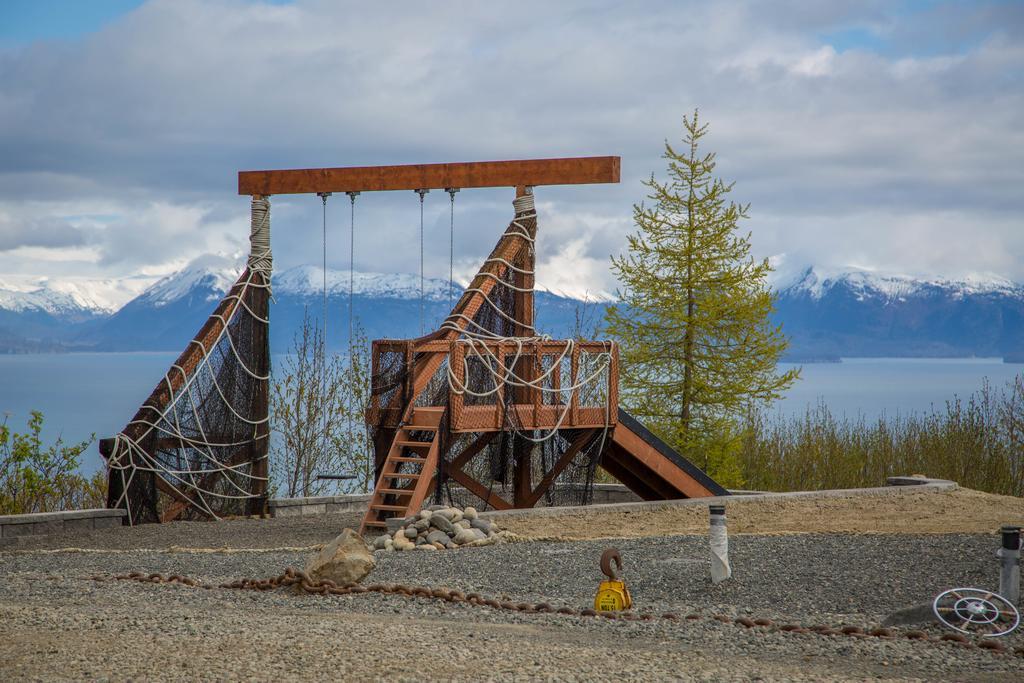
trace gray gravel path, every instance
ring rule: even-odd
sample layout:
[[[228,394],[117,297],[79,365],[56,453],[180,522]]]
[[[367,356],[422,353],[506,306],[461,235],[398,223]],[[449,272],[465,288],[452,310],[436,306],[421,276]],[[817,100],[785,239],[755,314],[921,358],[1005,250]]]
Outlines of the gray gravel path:
[[[302,565],[309,553],[289,551],[217,553],[139,551],[132,548],[194,547],[276,548],[328,541],[345,521],[337,516],[123,529],[76,542],[111,552],[1,552],[0,560],[0,679],[254,678],[453,679],[653,680],[826,680],[1024,680],[1024,658],[940,644],[779,633],[702,619],[694,622],[612,622],[586,618],[501,611],[455,603],[388,595],[328,596],[296,595],[287,590],[262,593],[87,580],[91,574],[133,571],[183,573],[213,583],[235,578],[277,575],[287,565]],[[719,587],[709,586],[706,540],[692,536],[567,543],[519,543],[442,552],[381,554],[369,581],[450,587],[523,601],[587,607],[601,578],[596,561],[602,549],[614,544],[621,551],[637,611],[764,616],[793,623],[876,626],[889,611],[927,600],[953,584],[995,587],[994,536],[801,535],[797,536],[738,536],[730,539],[735,578]],[[1015,634],[1006,645],[1024,647],[1024,638]],[[41,545],[70,545],[57,538]]]
[[[17,544],[6,547],[0,546],[0,551],[65,548],[69,547],[123,550],[129,549],[178,547],[193,548],[245,548],[302,547],[329,542],[346,527],[358,528],[362,519],[362,513],[338,514],[259,519],[239,519],[223,520],[213,524],[206,522],[177,522],[162,525],[152,524],[92,531],[17,538]]]

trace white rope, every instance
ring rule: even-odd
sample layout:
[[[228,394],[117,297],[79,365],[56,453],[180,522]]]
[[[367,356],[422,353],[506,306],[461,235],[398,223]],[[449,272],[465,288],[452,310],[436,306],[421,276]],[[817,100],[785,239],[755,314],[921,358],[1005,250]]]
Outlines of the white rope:
[[[554,437],[562,426],[571,408],[573,395],[598,381],[610,367],[612,358],[610,349],[595,355],[598,365],[592,373],[569,386],[556,388],[544,386],[554,371],[560,371],[564,359],[576,349],[576,340],[569,339],[548,370],[531,379],[522,378],[513,370],[521,359],[526,345],[550,341],[548,335],[536,335],[536,328],[508,315],[490,299],[487,292],[477,287],[471,287],[464,291],[478,293],[487,304],[501,317],[519,328],[533,331],[535,335],[528,337],[506,337],[490,331],[465,314],[453,313],[441,324],[441,329],[458,332],[462,337],[459,341],[467,346],[469,353],[464,355],[462,370],[465,382],[459,380],[451,363],[447,364],[447,378],[450,391],[456,394],[484,398],[495,395],[505,387],[526,388],[547,394],[556,394],[564,405],[553,428],[547,430],[538,438],[524,433],[514,423],[511,430],[522,438],[534,443],[542,443]],[[534,198],[530,192],[514,200],[515,218],[504,236],[525,239],[528,249],[533,249],[536,240],[525,225],[520,221],[536,217]],[[469,358],[476,359],[491,377],[494,388],[479,392],[469,389]],[[495,280],[496,284],[518,292],[532,292],[533,288],[516,286],[494,273],[482,270],[478,274]],[[516,351],[510,363],[503,362],[491,348],[498,344],[515,344]],[[500,257],[490,257],[484,263],[499,263],[514,272],[525,275],[533,275],[534,271],[520,267]],[[606,437],[610,418],[609,394],[605,396],[606,416],[601,448]],[[456,321],[461,319],[466,325],[461,327]],[[479,331],[470,330],[470,324]]]
[[[250,499],[257,496],[243,489],[231,476],[224,476],[229,487],[237,492],[211,490],[201,485],[195,477],[219,473],[229,473],[257,481],[267,481],[269,477],[256,475],[247,470],[256,462],[267,458],[265,453],[256,459],[231,465],[219,460],[212,449],[246,445],[269,437],[258,433],[258,426],[269,422],[269,415],[253,420],[239,413],[225,395],[210,361],[212,354],[226,342],[235,360],[245,373],[257,381],[268,381],[271,374],[262,375],[255,372],[243,361],[231,334],[229,327],[240,309],[260,324],[267,325],[270,319],[256,314],[244,300],[249,288],[270,290],[272,263],[269,230],[269,199],[254,197],[252,201],[251,250],[248,262],[248,274],[237,293],[229,293],[223,300],[236,302],[227,318],[217,312],[211,316],[222,324],[209,349],[196,339],[190,341],[199,347],[200,359],[191,375],[175,362],[163,377],[168,393],[168,402],[163,410],[148,406],[157,415],[156,420],[133,419],[125,429],[138,425],[144,429],[136,440],[123,431],[114,436],[114,448],[107,460],[107,467],[120,473],[122,492],[113,507],[126,506],[131,524],[132,513],[129,495],[136,472],[143,471],[156,475],[183,500],[216,519],[218,515],[207,501],[207,497],[236,500]],[[197,402],[193,392],[196,383],[203,375],[204,367],[220,400],[237,419],[253,427],[253,438],[243,442],[219,443],[210,441],[197,410]],[[176,468],[162,463],[140,446],[139,442],[155,431],[159,434],[165,434],[178,443],[173,450],[195,449],[205,464],[198,467]],[[199,431],[199,439],[185,434],[179,413],[179,407],[190,412],[194,421],[193,429]],[[169,373],[176,369],[185,381],[176,393]]]
[[[523,323],[505,313],[493,302],[490,299],[484,291],[478,288],[468,288],[465,292],[477,292],[481,294],[485,302],[489,304],[496,313],[501,317],[515,325],[531,331],[536,331],[535,326]]]
[[[270,241],[270,226],[269,219],[270,201],[268,197],[261,197],[253,196],[251,203],[251,229],[250,240],[251,248],[247,264],[250,270],[264,273],[268,282],[272,271],[273,259]]]

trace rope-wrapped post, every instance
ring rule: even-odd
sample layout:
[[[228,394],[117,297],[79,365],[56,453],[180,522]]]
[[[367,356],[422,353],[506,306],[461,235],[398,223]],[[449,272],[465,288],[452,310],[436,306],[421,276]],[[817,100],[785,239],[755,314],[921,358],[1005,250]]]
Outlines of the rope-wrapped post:
[[[252,199],[251,251],[245,270],[123,430],[100,445],[108,467],[108,506],[126,508],[128,524],[170,521],[176,519],[214,519],[241,514],[262,514],[266,507],[269,431],[269,304],[272,261],[269,230],[269,201],[261,195]]]
[[[535,255],[534,242],[537,230],[537,217],[533,192],[531,187],[517,187],[514,202],[515,221],[523,232],[527,243],[513,276],[514,292],[513,318],[517,321],[512,334],[517,337],[531,337],[536,336],[534,295],[535,277]],[[523,439],[518,434],[513,437],[514,466],[514,498],[516,507],[526,507],[533,490],[532,454],[533,446],[531,439]],[[532,353],[518,360],[514,371],[529,384],[536,375]],[[538,393],[527,385],[513,389],[512,404],[529,405],[534,403],[532,394]]]
[[[270,239],[270,198],[255,194],[251,200],[250,252],[247,264],[250,272],[263,287],[255,290],[253,299],[254,313],[268,321],[265,325],[257,326],[256,331],[263,339],[254,339],[254,346],[261,346],[265,352],[257,355],[258,362],[255,372],[262,376],[270,377],[269,323],[269,304],[273,258]],[[270,430],[269,425],[269,379],[258,381],[252,401],[253,414],[264,420],[257,428],[251,447],[253,483],[252,498],[247,501],[247,513],[251,515],[267,515],[268,463]]]
[[[273,261],[270,239],[270,198],[259,195],[253,195],[251,199],[251,214],[250,253],[247,264],[252,271],[265,275],[268,284],[271,276]]]

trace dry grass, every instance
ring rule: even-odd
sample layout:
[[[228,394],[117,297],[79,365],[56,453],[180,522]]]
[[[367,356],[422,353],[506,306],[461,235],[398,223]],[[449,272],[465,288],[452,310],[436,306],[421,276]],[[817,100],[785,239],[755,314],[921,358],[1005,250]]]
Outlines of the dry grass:
[[[874,421],[834,416],[824,404],[797,418],[768,420],[759,415],[748,419],[734,462],[742,481],[727,482],[735,487],[774,491],[817,490],[876,486],[888,476],[921,473],[931,477],[952,480],[972,489],[1014,496],[1024,496],[1024,377],[1019,376],[1000,390],[984,384],[981,390],[964,400],[953,400],[942,409],[923,414],[884,416]]]

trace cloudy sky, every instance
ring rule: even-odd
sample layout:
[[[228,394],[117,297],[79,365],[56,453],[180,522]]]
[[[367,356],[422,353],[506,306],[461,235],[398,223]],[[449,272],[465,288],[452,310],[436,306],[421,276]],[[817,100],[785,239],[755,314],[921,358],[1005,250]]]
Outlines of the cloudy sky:
[[[239,254],[247,243],[248,203],[236,194],[237,170],[620,154],[622,184],[540,189],[539,283],[572,291],[614,289],[607,258],[622,249],[631,226],[631,204],[643,198],[642,178],[663,172],[662,142],[681,136],[681,117],[697,107],[711,126],[706,149],[718,152],[719,175],[735,182],[734,199],[749,203],[756,255],[780,257],[782,268],[854,266],[921,276],[995,275],[1024,279],[1024,2],[549,2],[482,3],[248,2],[241,0],[3,0],[0,4],[0,282],[29,278],[158,276],[206,253]],[[357,270],[415,272],[418,268],[419,202],[412,192],[364,195],[356,205]],[[511,213],[509,189],[460,192],[456,204],[456,273],[470,274],[489,249]],[[320,200],[313,195],[274,198],[273,231],[277,267],[321,262]],[[427,275],[448,276],[448,196],[436,191],[426,198]],[[348,265],[348,201],[335,197],[328,205],[330,263]]]

